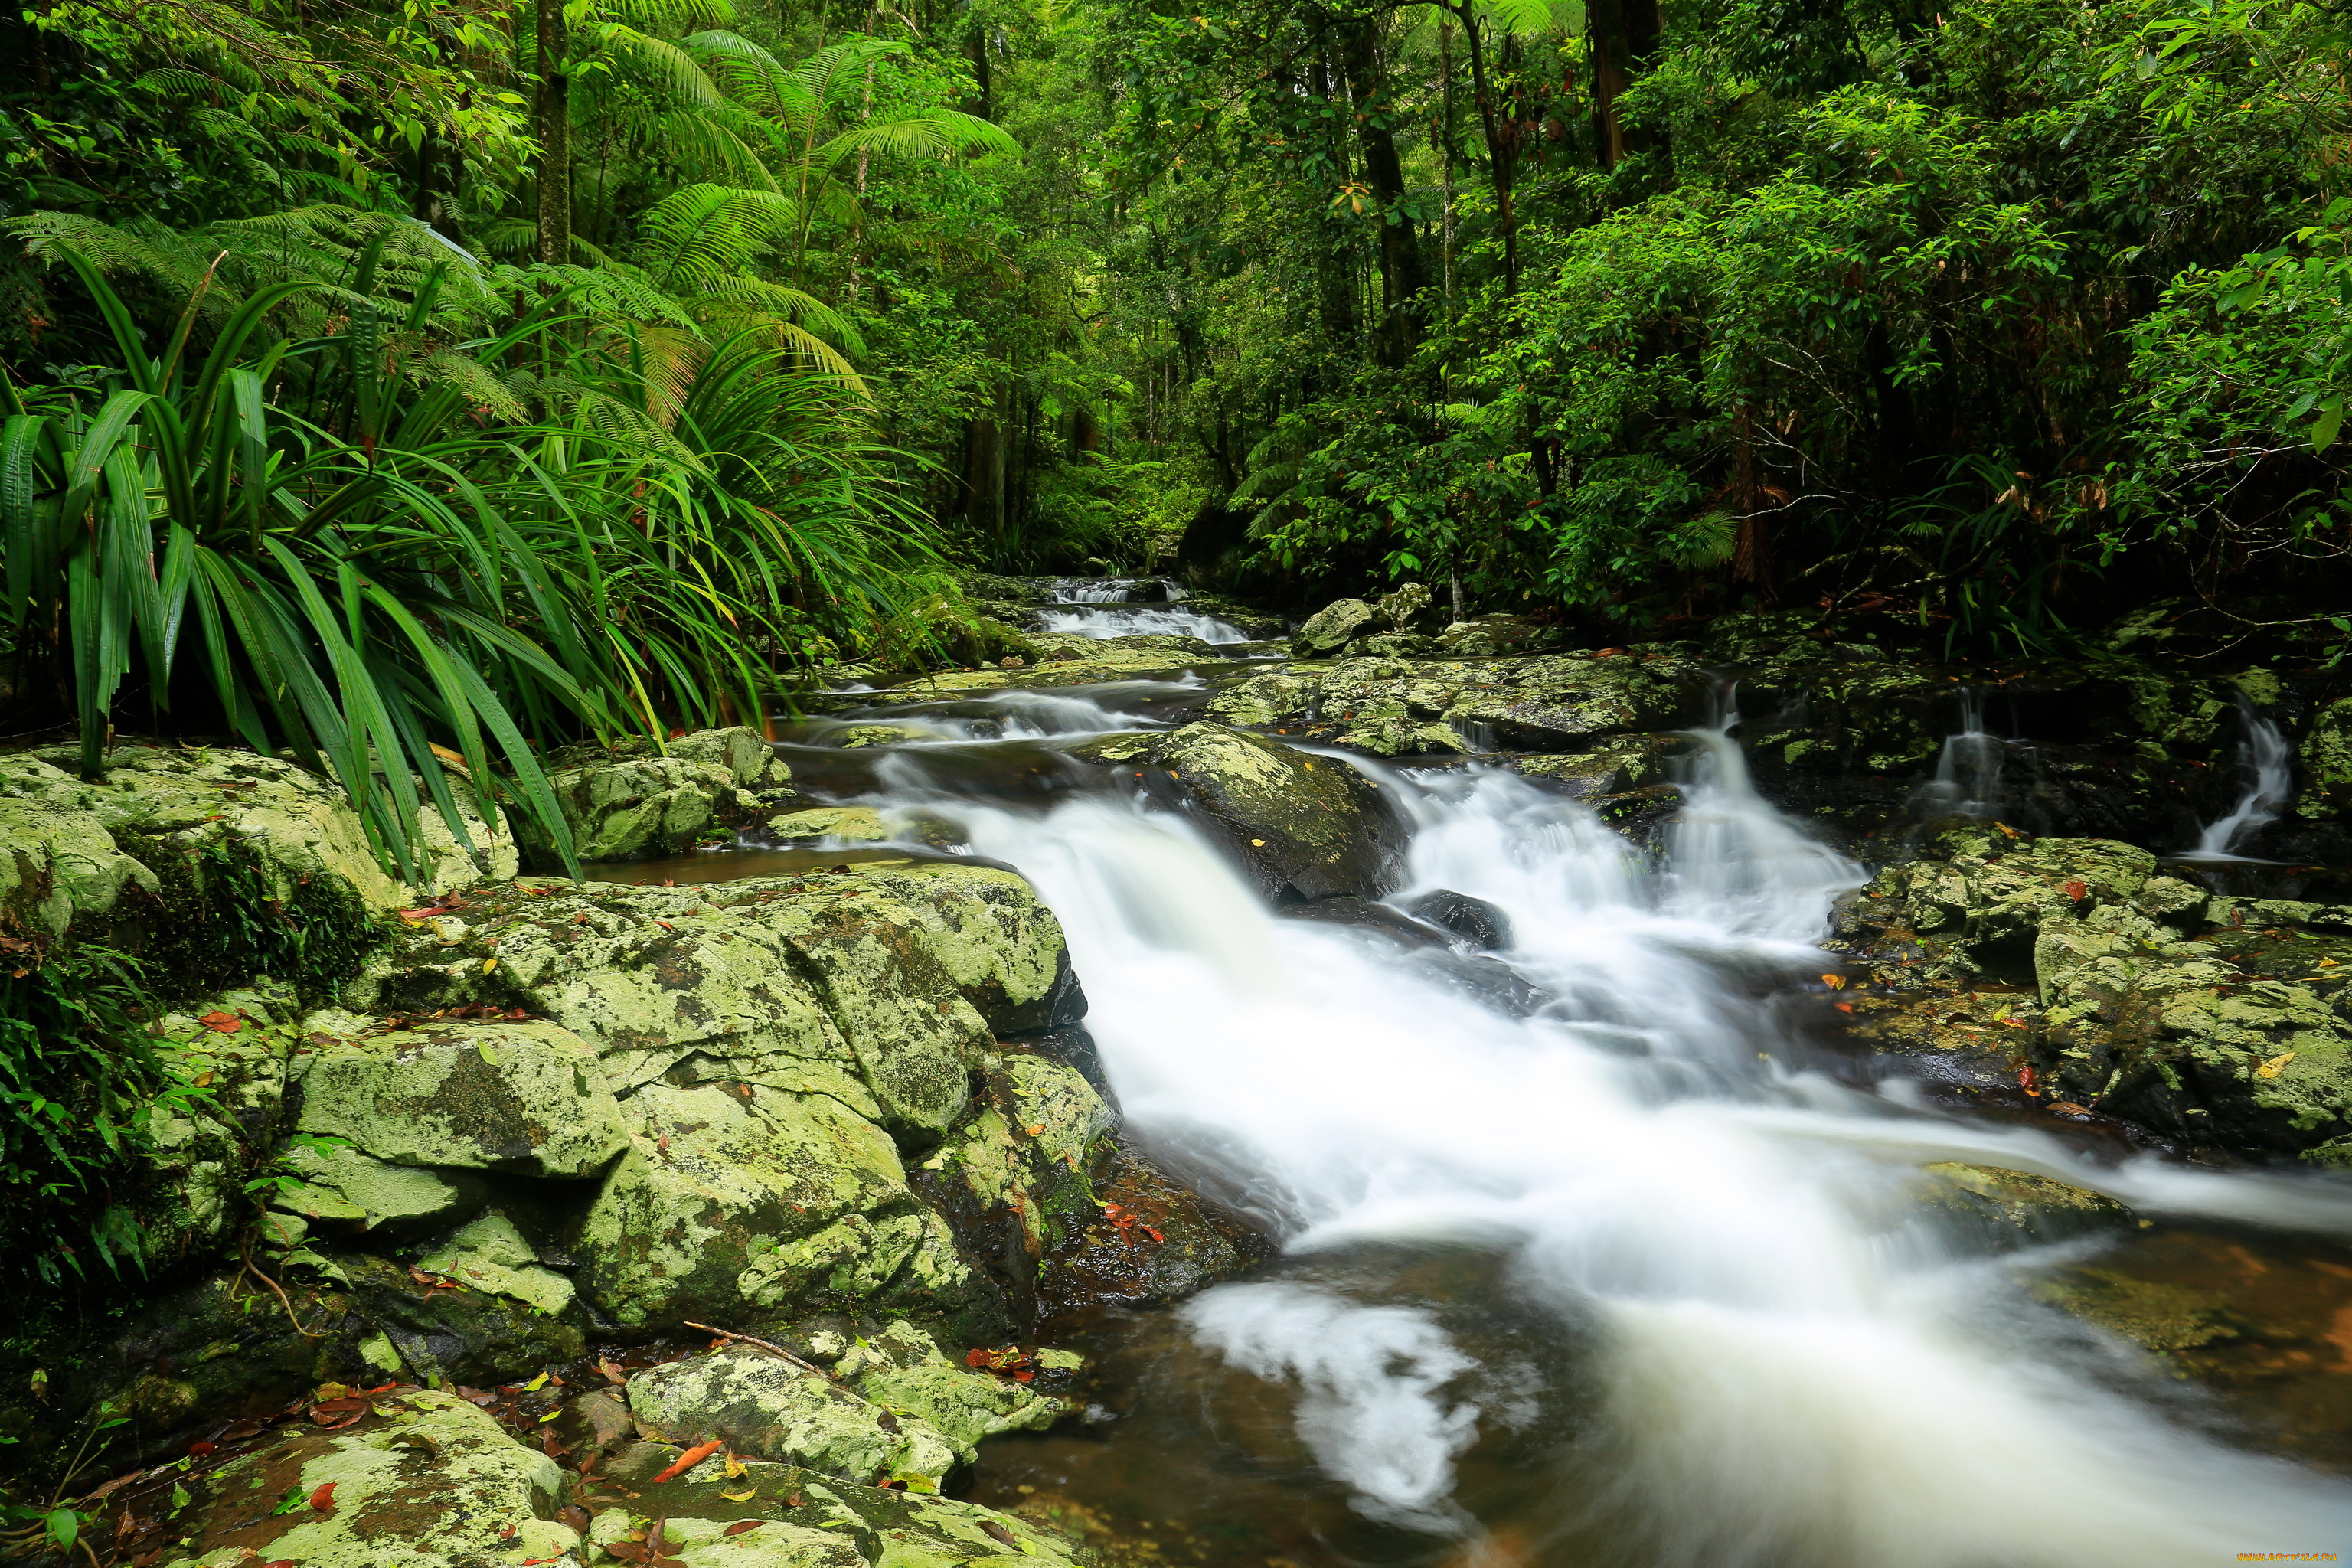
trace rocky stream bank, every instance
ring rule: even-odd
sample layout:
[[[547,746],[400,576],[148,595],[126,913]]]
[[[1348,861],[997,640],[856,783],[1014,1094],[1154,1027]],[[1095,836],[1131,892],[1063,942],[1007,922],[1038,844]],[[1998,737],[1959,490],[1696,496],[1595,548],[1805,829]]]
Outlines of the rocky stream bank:
[[[1558,1002],[1509,966],[1501,912],[1460,895],[1391,904],[1413,821],[1390,768],[1500,767],[1589,808],[1646,855],[1676,833],[1700,728],[1728,724],[1760,792],[1862,868],[1834,915],[1827,973],[1770,977],[1832,1073],[1909,1079],[1943,1109],[2216,1166],[2352,1167],[2352,677],[2317,660],[2213,668],[2130,645],[2066,662],[1951,668],[1865,629],[1799,616],[1726,618],[1694,639],[1572,650],[1550,628],[1499,616],[1443,627],[1343,600],[1291,632],[1215,646],[1173,633],[1108,637],[1037,630],[1042,587],[998,580],[1004,634],[988,664],[803,701],[814,718],[776,747],[752,730],[707,731],[640,753],[563,758],[556,792],[587,858],[626,865],[729,844],[786,847],[785,868],[715,880],[569,882],[496,819],[430,826],[427,861],[404,883],[383,870],[337,793],[284,762],[233,750],[119,746],[104,783],[80,781],[63,751],[0,755],[0,900],[13,952],[123,952],[144,965],[147,1031],[181,1086],[111,1196],[140,1236],[146,1273],[36,1314],[0,1346],[0,1431],[20,1494],[78,1500],[96,1560],[159,1568],[643,1563],[695,1568],[884,1567],[1129,1560],[952,1496],[986,1438],[1094,1419],[1086,1360],[1056,1342],[1104,1312],[1177,1300],[1265,1256],[1267,1241],[1125,1147],[1059,922],[1016,871],[969,856],[937,822],[865,802],[882,760],[936,742],[940,716],[985,736],[994,694],[1153,685],[1148,720],[1042,739],[1028,789],[1116,791],[1191,816],[1283,912],[1351,927],[1494,1008],[1527,1016]],[[2024,1173],[1946,1163],[1922,1178],[1954,1223],[2045,1237],[2126,1220],[2111,1200]],[[2284,792],[2223,859],[2179,857],[2258,784],[2240,755],[2261,727],[2290,748]]]

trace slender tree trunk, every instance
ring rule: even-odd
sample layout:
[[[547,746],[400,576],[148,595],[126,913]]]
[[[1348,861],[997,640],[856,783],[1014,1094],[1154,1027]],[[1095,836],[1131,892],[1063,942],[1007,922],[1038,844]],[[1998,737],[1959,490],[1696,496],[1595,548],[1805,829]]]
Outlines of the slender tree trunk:
[[[536,0],[539,84],[534,106],[541,156],[538,184],[538,248],[541,261],[551,264],[568,264],[572,258],[572,210],[568,55],[568,31],[562,0]]]
[[[1651,138],[1623,123],[1619,103],[1636,75],[1651,62],[1659,43],[1662,28],[1657,0],[1587,0],[1587,37],[1591,54],[1594,103],[1594,131],[1603,169],[1613,169],[1630,153],[1650,144]]]
[[[1379,261],[1381,287],[1380,330],[1376,338],[1381,363],[1392,368],[1403,366],[1416,339],[1410,304],[1423,286],[1422,266],[1414,227],[1402,213],[1407,190],[1389,115],[1389,96],[1379,56],[1376,23],[1370,16],[1346,18],[1340,25],[1340,59],[1354,106],[1365,178],[1376,199],[1381,225]]]
[[[1461,22],[1471,68],[1475,99],[1488,154],[1490,181],[1496,197],[1498,231],[1504,246],[1506,293],[1515,295],[1518,275],[1515,211],[1513,206],[1512,185],[1515,157],[1515,133],[1502,115],[1487,73],[1475,0],[1445,0],[1446,5]]]
[[[1442,163],[1442,252],[1443,294],[1450,321],[1455,302],[1455,226],[1454,140],[1456,132],[1454,98],[1453,25],[1450,17],[1443,17],[1440,24],[1442,123],[1439,136]]]

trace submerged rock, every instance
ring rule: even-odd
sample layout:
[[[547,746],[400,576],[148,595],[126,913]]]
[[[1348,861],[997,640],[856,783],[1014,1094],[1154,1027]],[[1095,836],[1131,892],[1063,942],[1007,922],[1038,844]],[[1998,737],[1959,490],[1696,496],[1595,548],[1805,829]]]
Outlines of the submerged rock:
[[[1508,915],[1492,902],[1441,888],[1405,901],[1402,907],[1409,914],[1439,927],[1480,951],[1496,951],[1511,946],[1512,931]]]
[[[1930,1183],[1928,1196],[1934,1206],[2042,1241],[2052,1241],[2127,1223],[2130,1212],[2105,1195],[2039,1175],[1988,1165],[1948,1162],[1930,1164],[1923,1169]]]
[[[1267,738],[1203,722],[1169,732],[1115,736],[1074,747],[1071,754],[1081,760],[1127,768],[1155,799],[1171,795],[1205,821],[1271,897],[1305,901],[1345,894],[1377,899],[1394,884],[1405,841],[1404,827],[1375,783],[1341,761],[1318,757]]]

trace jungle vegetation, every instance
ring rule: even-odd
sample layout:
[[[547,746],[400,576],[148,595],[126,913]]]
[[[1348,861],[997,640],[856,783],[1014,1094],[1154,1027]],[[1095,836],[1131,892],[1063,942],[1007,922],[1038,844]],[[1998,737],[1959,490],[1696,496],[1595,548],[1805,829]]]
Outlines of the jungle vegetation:
[[[1967,646],[2047,649],[2122,608],[2170,599],[2318,626],[2346,546],[2347,26],[2336,9],[2289,0],[782,0],[772,8],[723,0],[34,0],[0,25],[14,68],[0,89],[0,576],[12,706],[77,731],[91,769],[114,726],[244,738],[350,779],[390,856],[446,787],[436,752],[560,832],[536,757],[550,744],[753,716],[791,677],[839,660],[949,658],[967,621],[956,574],[1171,569],[1289,606],[1421,578],[1466,607],[1652,627],[1739,607],[1885,608]]]

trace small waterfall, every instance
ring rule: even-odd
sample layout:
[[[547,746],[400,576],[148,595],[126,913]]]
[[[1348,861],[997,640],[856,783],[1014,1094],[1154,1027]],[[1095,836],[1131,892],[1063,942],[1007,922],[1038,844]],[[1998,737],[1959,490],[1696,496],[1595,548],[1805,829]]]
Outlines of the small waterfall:
[[[1985,731],[1985,692],[1979,688],[1961,688],[1962,730],[1945,739],[1933,778],[1916,790],[1911,800],[1916,810],[1927,816],[1961,816],[1988,818],[1998,814],[2009,742]]]
[[[2238,746],[2239,767],[2248,782],[2232,811],[2204,827],[2197,845],[2183,858],[2210,860],[2239,859],[2233,849],[2239,843],[2277,817],[2290,797],[2292,749],[2276,725],[2259,712],[2243,694],[2239,698],[2239,711],[2244,734]]]
[[[2338,1481],[2231,1448],[2166,1418],[2122,1373],[1920,1215],[1920,1163],[1985,1156],[2177,1211],[2246,1211],[2342,1234],[2352,1210],[2333,1188],[2266,1177],[2294,1205],[2231,1175],[2095,1166],[2045,1133],[1945,1121],[1781,1065],[1795,1056],[1755,989],[1812,966],[1829,902],[1861,873],[1756,797],[1737,745],[1717,727],[1654,863],[1575,804],[1483,767],[1380,775],[1413,827],[1405,893],[1444,887],[1499,906],[1516,935],[1501,956],[1559,1000],[1533,1016],[1501,1016],[1342,931],[1276,917],[1182,815],[1093,791],[1026,810],[963,797],[936,772],[896,795],[961,821],[979,854],[1017,864],[1059,916],[1093,1005],[1087,1020],[1135,1135],[1166,1162],[1264,1217],[1286,1244],[1272,1277],[1215,1289],[1182,1310],[1197,1342],[1229,1364],[1289,1391],[1298,1440],[1370,1520],[1444,1540],[1504,1524],[1534,1552],[1513,1562],[1688,1568],[2195,1568],[2253,1549],[2341,1549],[2352,1536],[2352,1496]],[[1472,1247],[1494,1258],[1527,1334],[1587,1349],[1568,1383],[1470,1338],[1487,1305],[1409,1285],[1410,1258]],[[1539,1428],[1561,1435],[1517,1451],[1510,1500],[1456,1498],[1457,1471],[1478,1444]]]
[[[1197,611],[1152,607],[1122,607],[1118,609],[1047,611],[1040,612],[1040,630],[1048,633],[1072,633],[1098,639],[1145,634],[1174,634],[1192,637],[1213,646],[1231,646],[1253,640],[1249,635],[1236,626]]]

